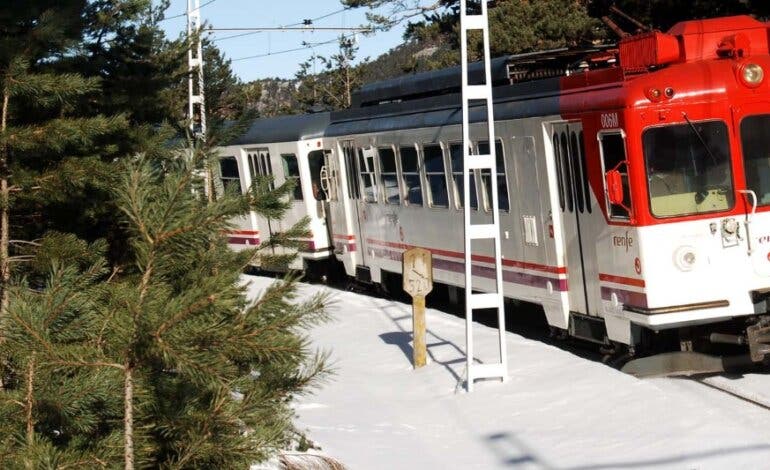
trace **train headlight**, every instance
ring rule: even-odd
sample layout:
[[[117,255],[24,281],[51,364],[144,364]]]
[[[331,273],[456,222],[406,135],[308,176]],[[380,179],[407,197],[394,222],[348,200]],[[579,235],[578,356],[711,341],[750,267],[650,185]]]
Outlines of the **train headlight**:
[[[694,269],[697,263],[697,257],[696,252],[694,248],[690,246],[680,246],[674,253],[674,264],[682,271],[690,271]]]
[[[764,76],[764,70],[760,65],[753,63],[749,63],[739,67],[739,76],[744,85],[753,88],[759,86],[763,82]]]

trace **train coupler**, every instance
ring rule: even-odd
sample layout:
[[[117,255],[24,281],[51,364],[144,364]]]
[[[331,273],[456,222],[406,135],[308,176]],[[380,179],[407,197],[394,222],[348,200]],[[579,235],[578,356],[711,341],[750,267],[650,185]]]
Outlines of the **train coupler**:
[[[766,317],[755,324],[747,327],[747,337],[751,358],[753,362],[762,362],[770,359],[770,318]]]

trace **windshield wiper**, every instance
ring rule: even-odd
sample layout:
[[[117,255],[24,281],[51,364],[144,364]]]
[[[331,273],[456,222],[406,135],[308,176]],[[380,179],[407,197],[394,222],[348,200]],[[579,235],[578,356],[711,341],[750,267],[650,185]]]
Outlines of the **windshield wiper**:
[[[717,160],[715,156],[708,145],[703,138],[701,134],[693,124],[690,120],[685,112],[682,112],[682,115],[685,120],[702,145],[703,147],[711,158],[715,166],[719,166]]]

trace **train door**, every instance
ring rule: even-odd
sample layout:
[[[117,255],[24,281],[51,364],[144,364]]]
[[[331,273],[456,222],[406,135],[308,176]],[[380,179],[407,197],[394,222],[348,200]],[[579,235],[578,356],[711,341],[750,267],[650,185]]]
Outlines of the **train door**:
[[[364,264],[364,256],[363,245],[359,206],[361,197],[358,164],[356,156],[356,149],[353,141],[345,141],[341,143],[342,157],[342,167],[340,175],[345,180],[344,188],[341,192],[344,199],[343,207],[345,227],[340,227],[338,232],[335,227],[335,248],[339,245],[346,259],[346,271],[352,274],[357,264]]]
[[[269,177],[273,176],[272,165],[270,159],[269,149],[265,148],[259,148],[257,149],[251,149],[247,150],[247,155],[250,178],[250,183],[252,185],[257,176],[265,177]],[[268,217],[264,217],[266,232],[263,236],[265,240],[271,238],[273,234],[280,230],[278,225],[279,221],[274,220]],[[274,181],[269,184],[269,190],[274,190]],[[271,248],[271,251],[275,252],[275,248]]]
[[[313,234],[313,243],[315,250],[327,249],[331,244],[331,209],[330,202],[337,199],[337,183],[329,176],[337,173],[330,150],[315,150],[308,153],[308,164],[310,172],[311,190],[315,205],[315,211],[311,211],[311,230]]]
[[[587,314],[596,308],[591,305],[588,287],[589,271],[597,269],[592,261],[596,259],[595,253],[588,253],[595,250],[595,244],[591,243],[591,224],[589,218],[591,207],[590,191],[588,187],[584,153],[582,143],[582,127],[580,123],[571,122],[552,125],[550,140],[553,150],[557,180],[559,207],[561,214],[566,266],[567,267],[570,311]]]

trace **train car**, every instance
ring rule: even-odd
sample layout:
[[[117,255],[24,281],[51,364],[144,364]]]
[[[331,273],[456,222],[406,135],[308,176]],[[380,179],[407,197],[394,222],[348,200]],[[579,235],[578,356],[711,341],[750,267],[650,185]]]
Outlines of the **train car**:
[[[747,346],[752,360],[761,362],[770,351],[770,329],[766,306],[770,291],[770,106],[768,26],[752,18],[741,16],[678,23],[666,33],[652,32],[623,39],[616,50],[557,51],[500,58],[492,62],[496,142],[483,135],[485,110],[472,107],[472,151],[484,153],[494,144],[498,160],[497,175],[477,171],[472,178],[470,209],[478,223],[490,218],[490,191],[499,191],[505,296],[541,304],[550,325],[573,336],[623,348],[630,356],[658,332],[673,334],[681,351],[707,351],[715,342]],[[328,199],[337,254],[349,275],[376,282],[401,273],[401,253],[412,246],[433,251],[434,279],[450,286],[463,287],[462,159],[459,67],[364,86],[353,109],[333,113],[324,140],[330,154],[326,186],[334,187]],[[492,247],[481,243],[473,247],[474,285],[493,289]]]
[[[254,120],[245,132],[218,149],[219,161],[217,176],[218,190],[222,191],[231,186],[242,192],[248,191],[257,175],[273,177],[271,187],[279,186],[291,178],[296,183],[291,198],[291,208],[281,220],[267,218],[252,212],[234,222],[236,229],[228,234],[229,245],[236,250],[265,243],[273,236],[288,229],[305,217],[309,219],[310,238],[302,239],[305,246],[287,269],[305,270],[318,261],[327,261],[333,251],[327,223],[325,197],[323,193],[321,176],[329,150],[324,150],[323,135],[329,123],[329,112],[305,115],[287,116]]]
[[[494,85],[495,142],[484,136],[485,109],[472,106],[471,152],[485,154],[493,144],[499,166],[495,175],[479,171],[472,174],[469,205],[475,224],[491,219],[491,191],[499,193],[505,297],[540,304],[553,331],[614,347],[629,357],[663,337],[683,351],[709,351],[714,344],[726,343],[746,350],[752,362],[767,361],[770,339],[770,161],[770,85],[765,76],[770,64],[767,25],[747,16],[681,22],[666,33],[654,32],[624,38],[616,48],[566,49],[498,58],[490,64]],[[237,184],[245,191],[255,174],[274,175],[276,185],[292,177],[299,181],[292,213],[281,222],[248,215],[230,237],[232,246],[257,243],[307,215],[313,235],[293,269],[307,269],[312,262],[340,261],[349,277],[381,284],[400,276],[402,251],[419,246],[433,251],[434,278],[456,294],[463,287],[462,170],[460,67],[366,85],[356,95],[352,109],[326,114],[258,120],[247,133],[221,150],[221,185]],[[493,289],[492,246],[481,243],[473,246],[474,285]],[[477,66],[471,68],[472,81],[484,72]]]

